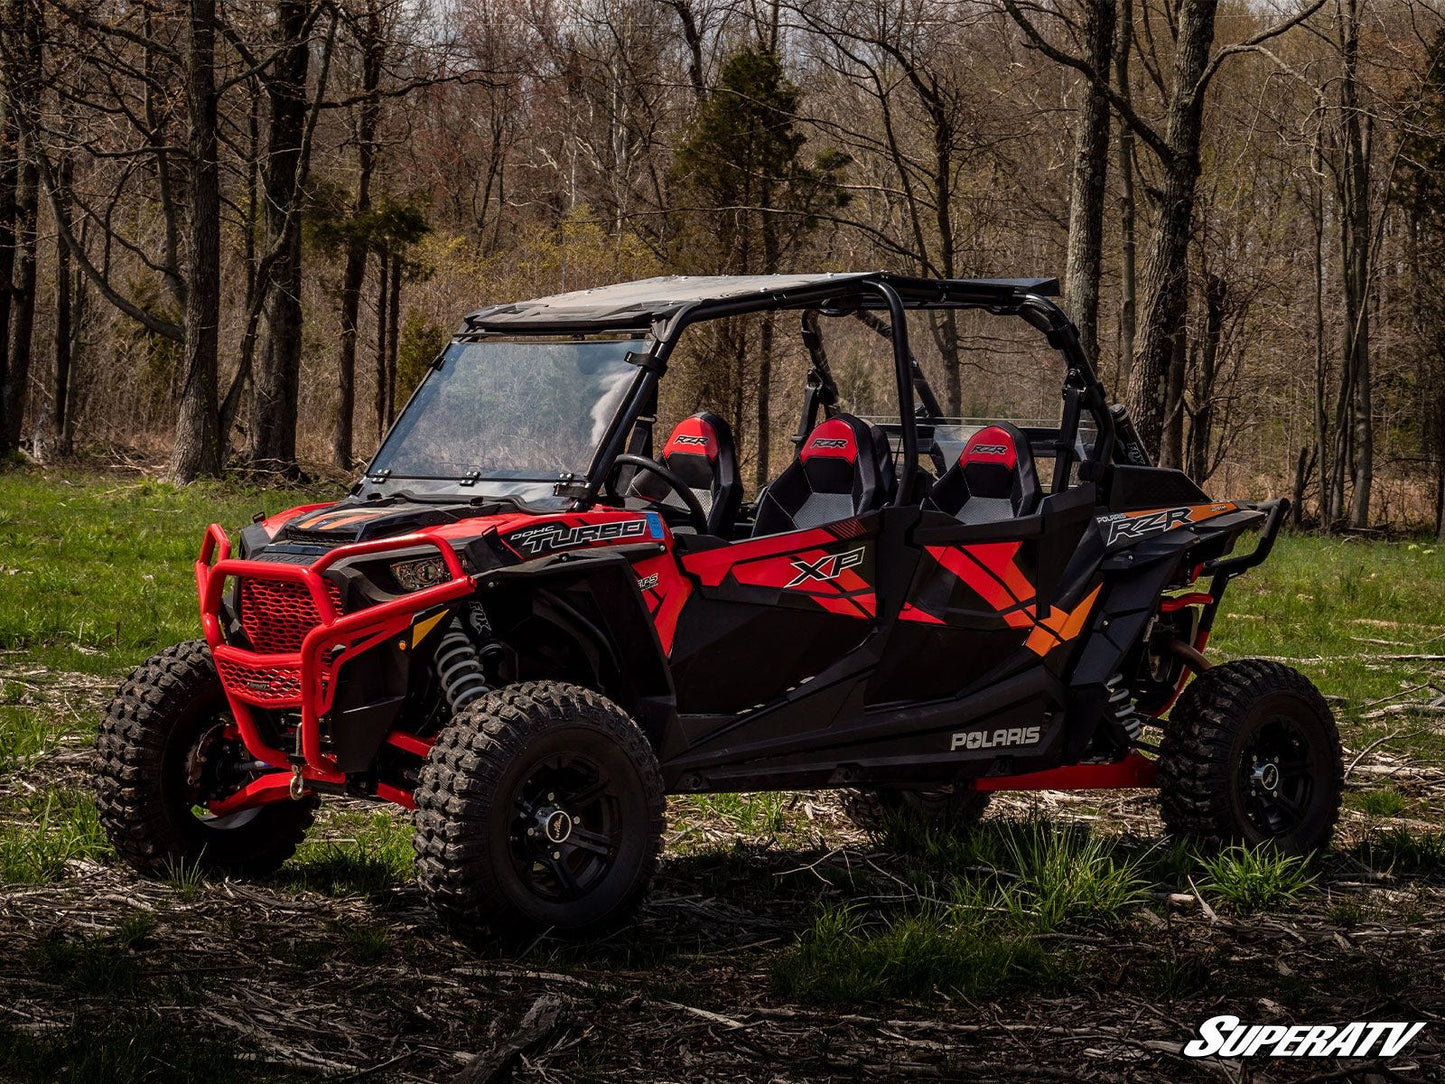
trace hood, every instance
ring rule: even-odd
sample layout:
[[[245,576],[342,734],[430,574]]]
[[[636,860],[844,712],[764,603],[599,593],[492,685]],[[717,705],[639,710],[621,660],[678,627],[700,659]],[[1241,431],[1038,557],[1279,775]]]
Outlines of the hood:
[[[304,511],[299,515],[284,520],[272,537],[274,541],[333,545],[340,545],[403,534],[493,514],[501,509],[465,503],[446,505],[416,503],[404,501],[354,503],[345,501]]]

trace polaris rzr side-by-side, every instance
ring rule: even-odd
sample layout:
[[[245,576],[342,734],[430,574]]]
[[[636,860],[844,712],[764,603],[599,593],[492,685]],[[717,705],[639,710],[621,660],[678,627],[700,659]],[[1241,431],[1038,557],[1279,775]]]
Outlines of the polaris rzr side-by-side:
[[[659,857],[666,794],[836,787],[865,828],[900,806],[951,824],[976,816],[994,790],[1158,787],[1165,826],[1176,835],[1311,851],[1329,842],[1343,787],[1338,731],[1324,700],[1304,676],[1272,661],[1242,660],[1211,667],[1203,652],[1228,583],[1267,558],[1288,505],[1212,499],[1181,472],[1154,467],[1122,410],[1111,405],[1048,280],[932,280],[860,274],[655,279],[482,309],[465,318],[346,499],[260,518],[233,537],[212,524],[195,567],[204,638],[167,649],[135,669],[112,703],[98,742],[98,809],[119,854],[144,873],[192,864],[235,875],[267,873],[293,854],[324,793],[369,798],[414,810],[418,881],[443,915],[490,926],[592,931],[623,921],[640,902]],[[678,343],[736,317],[794,312],[808,360],[793,458],[748,502],[729,425],[710,412],[658,426],[660,382],[687,365]],[[909,342],[909,321],[964,315],[1011,324],[1044,343],[1063,373],[1050,422],[946,418]],[[825,348],[825,330],[863,327],[885,355],[887,410],[855,415]],[[1257,530],[1252,549],[1233,552],[1241,533]]]

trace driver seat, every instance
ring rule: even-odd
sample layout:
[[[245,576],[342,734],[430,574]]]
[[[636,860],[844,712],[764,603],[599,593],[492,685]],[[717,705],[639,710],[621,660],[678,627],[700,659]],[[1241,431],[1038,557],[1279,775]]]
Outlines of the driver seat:
[[[1037,472],[1028,439],[1022,431],[1010,423],[1001,422],[985,427],[971,436],[954,464],[938,479],[924,503],[925,508],[944,512],[964,524],[981,524],[1001,521],[1031,514],[1037,507],[1041,493]]]
[[[703,412],[684,419],[673,429],[658,458],[659,463],[678,476],[697,498],[707,517],[707,534],[720,535],[733,524],[741,501],[742,488],[738,472],[734,442],[727,422],[716,414]],[[662,479],[647,471],[639,471],[628,487],[627,494],[680,510],[687,509],[682,500]]]

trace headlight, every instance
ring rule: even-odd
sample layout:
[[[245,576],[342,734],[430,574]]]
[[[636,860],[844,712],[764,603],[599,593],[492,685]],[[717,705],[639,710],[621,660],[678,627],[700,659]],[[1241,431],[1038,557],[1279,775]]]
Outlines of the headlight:
[[[405,591],[419,591],[448,581],[450,577],[446,564],[440,557],[428,557],[394,562],[390,564],[390,571]]]

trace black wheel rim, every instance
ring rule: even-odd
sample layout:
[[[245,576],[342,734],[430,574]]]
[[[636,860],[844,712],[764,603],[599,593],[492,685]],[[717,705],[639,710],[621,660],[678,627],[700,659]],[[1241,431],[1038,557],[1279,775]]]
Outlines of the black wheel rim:
[[[1266,719],[1249,739],[1243,749],[1239,767],[1239,782],[1245,813],[1251,824],[1266,837],[1283,836],[1299,827],[1306,817],[1314,791],[1314,779],[1310,763],[1310,749],[1303,730],[1296,721],[1285,715],[1275,714]]]
[[[600,763],[579,753],[554,754],[539,761],[514,790],[511,803],[512,817],[508,837],[513,866],[522,883],[536,896],[552,902],[574,902],[598,886],[613,867],[620,848],[621,811],[619,798]]]

